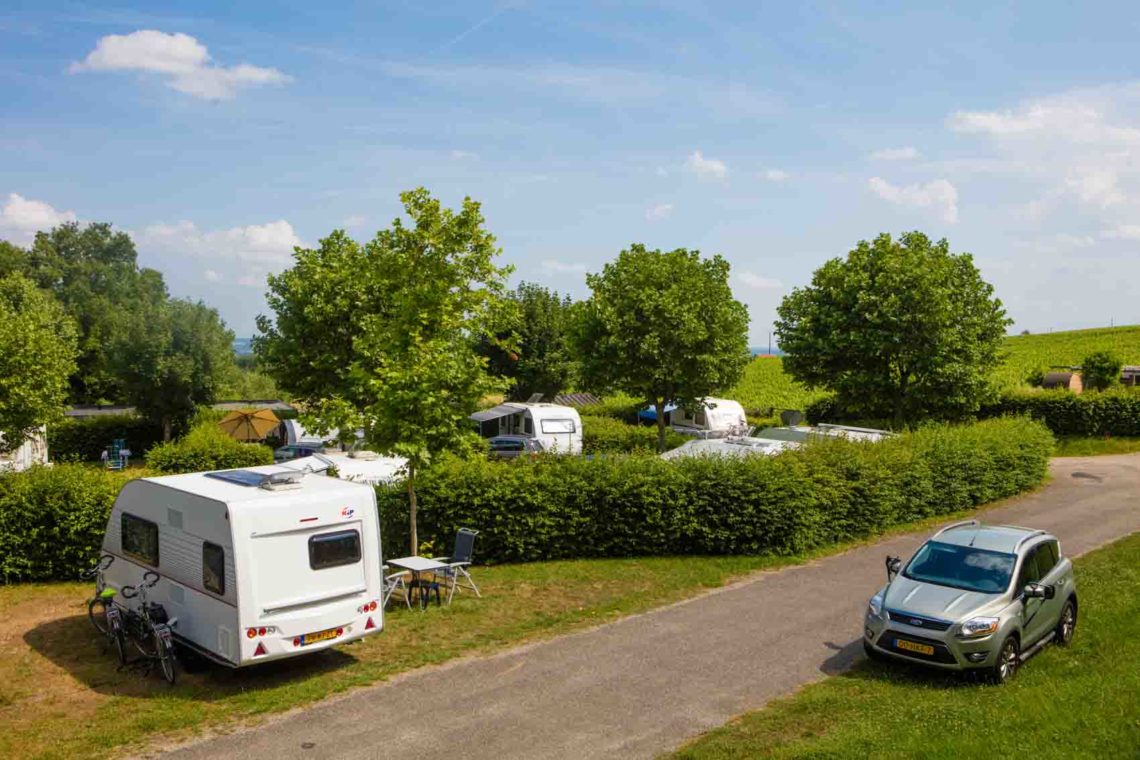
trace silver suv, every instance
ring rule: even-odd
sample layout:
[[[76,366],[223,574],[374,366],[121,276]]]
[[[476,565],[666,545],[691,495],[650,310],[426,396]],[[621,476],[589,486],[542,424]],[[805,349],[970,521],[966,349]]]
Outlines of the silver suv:
[[[1071,560],[1061,555],[1058,539],[1043,531],[1011,526],[988,526],[973,520],[948,525],[931,537],[900,571],[901,560],[887,556],[887,584],[871,598],[865,615],[863,646],[872,659],[898,658],[950,670],[981,670],[996,684],[1011,679],[1019,665],[1052,640],[1064,646],[1071,641],[1077,621],[1078,599]]]

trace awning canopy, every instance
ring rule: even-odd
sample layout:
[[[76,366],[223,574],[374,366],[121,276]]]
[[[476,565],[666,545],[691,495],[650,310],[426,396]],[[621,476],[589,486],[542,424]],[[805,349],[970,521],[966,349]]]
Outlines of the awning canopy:
[[[469,416],[469,419],[481,423],[508,416],[515,414],[521,411],[517,406],[510,404],[501,404],[492,408],[474,413]]]

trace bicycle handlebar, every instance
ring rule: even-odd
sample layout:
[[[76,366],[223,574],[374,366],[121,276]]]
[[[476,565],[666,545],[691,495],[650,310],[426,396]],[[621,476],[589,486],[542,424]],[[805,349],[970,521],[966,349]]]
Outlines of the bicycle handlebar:
[[[148,588],[154,586],[160,578],[160,576],[157,572],[151,571],[146,571],[143,577],[143,581]]]
[[[80,573],[80,578],[85,580],[94,578],[99,572],[104,571],[112,565],[115,559],[113,555],[107,554],[103,554],[100,558],[96,565]]]
[[[119,594],[125,598],[133,598],[137,596],[138,592],[136,587],[127,585],[121,588]]]

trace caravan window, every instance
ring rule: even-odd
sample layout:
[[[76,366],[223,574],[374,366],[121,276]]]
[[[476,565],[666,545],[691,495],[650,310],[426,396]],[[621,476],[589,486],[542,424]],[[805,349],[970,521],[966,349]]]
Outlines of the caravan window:
[[[209,542],[204,542],[202,551],[203,585],[205,589],[219,595],[225,595],[225,572],[224,561],[225,553],[222,547]]]
[[[158,566],[159,560],[159,548],[158,527],[156,523],[135,516],[124,512],[121,516],[121,546],[124,554],[152,566]]]
[[[357,530],[347,530],[316,535],[310,538],[308,543],[311,569],[317,570],[357,563],[361,558],[361,546],[360,535]]]
[[[541,421],[541,429],[543,434],[562,434],[575,432],[575,422],[571,419],[550,419]]]

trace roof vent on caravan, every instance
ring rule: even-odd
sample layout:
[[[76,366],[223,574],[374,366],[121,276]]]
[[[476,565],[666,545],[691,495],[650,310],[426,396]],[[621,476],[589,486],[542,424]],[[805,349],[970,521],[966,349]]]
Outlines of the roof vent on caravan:
[[[258,487],[272,491],[300,488],[305,472],[296,470],[288,469],[267,473],[256,472],[252,470],[244,470],[240,469],[206,473],[206,476],[238,485],[249,487]]]

